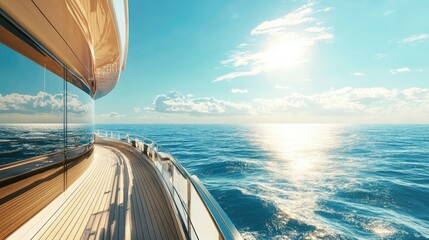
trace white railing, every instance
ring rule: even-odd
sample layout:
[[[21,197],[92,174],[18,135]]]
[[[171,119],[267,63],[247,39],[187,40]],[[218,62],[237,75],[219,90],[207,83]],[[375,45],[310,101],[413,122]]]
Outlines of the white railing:
[[[100,136],[114,139],[125,142],[135,147],[144,155],[154,162],[155,168],[162,177],[164,185],[169,193],[174,204],[184,230],[187,235],[188,239],[211,239],[215,240],[224,239],[242,239],[242,237],[226,214],[221,208],[213,197],[198,178],[195,174],[191,176],[183,166],[166,150],[159,145],[154,141],[143,136],[139,136],[113,131],[97,130],[96,134]]]

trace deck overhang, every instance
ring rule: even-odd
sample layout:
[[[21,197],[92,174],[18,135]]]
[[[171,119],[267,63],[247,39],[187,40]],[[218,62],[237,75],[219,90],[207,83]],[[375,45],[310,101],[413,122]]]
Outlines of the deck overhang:
[[[114,88],[125,65],[128,46],[128,6],[126,0],[103,0],[81,1],[68,0],[60,1],[38,0],[2,0],[0,4],[1,11],[5,13],[26,31],[35,41],[39,43],[80,80],[80,84],[72,82],[76,87],[89,89],[95,98],[99,98],[107,94]],[[31,49],[23,45],[14,44],[12,40],[10,41],[5,40],[5,44],[42,65],[43,61],[32,57]],[[61,72],[49,66],[43,66],[62,77]]]

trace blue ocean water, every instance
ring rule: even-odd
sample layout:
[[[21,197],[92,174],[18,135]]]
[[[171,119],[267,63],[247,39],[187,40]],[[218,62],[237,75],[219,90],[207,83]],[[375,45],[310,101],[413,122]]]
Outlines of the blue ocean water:
[[[306,124],[262,124],[260,125],[97,125],[96,129],[104,129],[144,135],[156,141],[170,151],[192,174],[196,174],[204,183],[246,239],[410,239],[429,239],[429,125],[348,125]]]

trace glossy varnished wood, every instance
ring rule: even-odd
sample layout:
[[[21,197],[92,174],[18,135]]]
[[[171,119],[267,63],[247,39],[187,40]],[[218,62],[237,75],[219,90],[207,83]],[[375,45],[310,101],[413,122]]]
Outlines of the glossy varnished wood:
[[[36,229],[28,230],[31,226],[23,226],[27,233],[16,234],[11,236],[39,239],[184,239],[184,234],[180,227],[173,207],[152,162],[142,155],[138,153],[136,149],[126,144],[115,141],[105,140],[99,140],[94,148],[92,166],[88,168],[88,172],[77,181],[75,186],[71,186],[72,191],[67,191],[65,199],[54,213],[42,221],[46,221]]]
[[[49,204],[63,192],[65,188],[64,181],[64,167],[62,161],[57,163],[34,169],[25,173],[7,179],[3,179],[0,185],[0,239],[4,239]],[[68,161],[68,172],[71,174],[67,181],[69,185],[76,181],[92,162],[92,158],[88,153],[77,157]]]

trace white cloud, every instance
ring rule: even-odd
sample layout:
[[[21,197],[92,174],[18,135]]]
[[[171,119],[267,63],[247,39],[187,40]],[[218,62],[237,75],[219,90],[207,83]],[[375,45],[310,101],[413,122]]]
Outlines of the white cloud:
[[[267,33],[272,34],[283,33],[288,26],[300,25],[301,24],[318,22],[316,18],[314,18],[313,14],[323,11],[330,11],[332,8],[327,8],[320,10],[315,10],[313,7],[316,5],[313,3],[308,3],[295,10],[288,14],[282,17],[273,20],[265,21],[252,30],[251,33],[252,35],[263,34]]]
[[[415,112],[424,111],[429,113],[429,89],[411,88],[402,90],[381,88],[357,88],[345,87],[347,88],[333,89],[322,93],[311,95],[294,94],[285,98],[275,99],[265,99],[261,107],[268,113],[273,113],[281,111],[287,111],[309,113],[316,115],[324,115],[328,114],[335,115],[358,114],[364,115],[373,114],[377,115],[382,114],[408,112]]]
[[[288,90],[291,88],[289,86],[275,85],[276,90],[277,89]]]
[[[252,35],[277,32],[284,30],[288,26],[301,24],[306,23],[314,22],[316,20],[311,16],[314,12],[313,7],[314,3],[309,3],[284,16],[273,20],[265,21],[252,30],[251,33]]]
[[[245,51],[243,52],[237,52],[230,55],[230,58],[227,59],[222,61],[221,63],[225,65],[231,64],[232,66],[236,67],[248,65],[252,62],[258,60],[258,56],[257,56],[249,51]]]
[[[211,82],[217,82],[226,80],[230,80],[238,77],[249,76],[251,76],[259,74],[262,70],[259,68],[254,68],[249,71],[234,72],[218,77],[214,80]]]
[[[85,114],[89,113],[93,111],[93,104],[91,103],[82,103],[78,96],[79,95],[71,94],[69,92],[67,100],[68,102],[68,112],[76,113]],[[59,107],[60,101],[53,101],[49,104],[57,104],[58,108]]]
[[[251,115],[255,116],[265,115],[290,113],[295,114],[305,114],[315,116],[376,116],[394,114],[401,115],[405,113],[414,114],[429,114],[429,89],[419,88],[395,89],[388,89],[380,87],[376,88],[357,88],[345,87],[347,88],[334,89],[320,93],[307,95],[295,93],[283,98],[255,98],[248,102],[232,102],[214,98],[189,98],[178,92],[172,92],[166,95],[161,95],[157,96],[154,102],[154,107],[155,111],[166,113],[186,113],[194,115],[208,115],[212,116],[225,115]]]
[[[135,113],[140,113],[142,109],[138,107],[134,107],[133,110]]]
[[[8,95],[4,95],[4,96],[0,94],[0,110],[4,111],[11,110],[17,110],[22,109],[22,106],[27,104],[30,101],[34,101],[34,96],[30,95],[23,95],[15,93],[13,93]]]
[[[418,35],[413,35],[407,38],[400,40],[399,43],[406,44],[417,42],[422,42],[427,41],[425,40],[429,38],[429,34],[416,34]]]
[[[231,92],[235,94],[236,93],[242,93],[240,94],[244,93],[248,93],[248,90],[246,89],[239,89],[233,88],[232,87]]]
[[[396,11],[393,9],[389,9],[391,10],[385,10],[387,11],[383,12],[383,16],[387,16],[392,14]]]
[[[393,74],[404,73],[409,72],[412,70],[407,67],[402,67],[404,68],[391,69],[390,73],[391,72]]]
[[[241,114],[249,112],[249,105],[247,104],[235,103],[227,101],[217,99],[212,97],[194,98],[189,97],[177,91],[173,91],[165,95],[159,95],[155,97],[154,103],[154,107],[155,111],[166,113],[187,113],[195,115],[220,115],[237,114]]]
[[[374,55],[374,59],[375,58],[379,60],[387,57],[389,55],[381,53],[378,53]]]
[[[213,82],[229,80],[241,77],[250,76],[279,69],[286,69],[292,66],[303,64],[308,61],[306,54],[310,48],[317,43],[333,39],[334,35],[330,33],[330,28],[323,26],[322,22],[316,18],[316,14],[329,11],[331,8],[315,9],[316,3],[308,3],[282,17],[276,19],[265,21],[260,24],[250,31],[251,39],[255,39],[260,45],[257,49],[263,49],[256,51],[245,51],[242,49],[245,45],[248,50],[247,43],[240,44],[236,51],[232,52],[227,59],[220,62],[225,66],[232,68],[232,71],[216,78]]]
[[[35,114],[44,113],[49,113],[56,112],[58,113],[63,111],[63,93],[51,94],[41,91],[35,95],[21,94],[17,93],[13,93],[5,95],[0,94],[0,112],[13,113]],[[82,103],[78,95],[68,93],[68,112],[76,114],[86,114],[91,112],[93,107],[92,102],[86,103]]]
[[[102,117],[116,118],[120,118],[125,116],[126,115],[115,112],[111,112],[106,114],[101,114]]]
[[[352,75],[356,77],[363,77],[366,75],[364,73],[360,72],[353,72]]]
[[[329,29],[325,27],[320,27],[316,26],[314,27],[310,27],[305,29],[304,31],[312,33],[324,33],[328,31]]]

